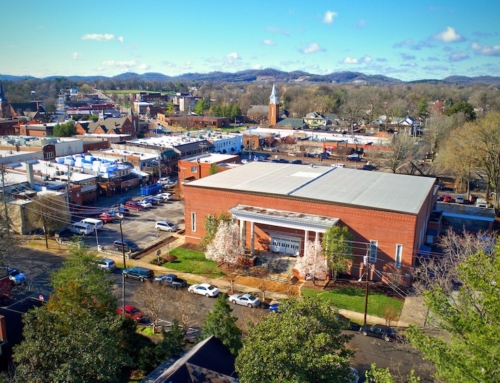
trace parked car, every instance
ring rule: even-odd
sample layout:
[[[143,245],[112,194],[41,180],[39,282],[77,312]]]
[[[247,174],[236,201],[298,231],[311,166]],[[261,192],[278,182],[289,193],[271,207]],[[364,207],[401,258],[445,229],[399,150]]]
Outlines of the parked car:
[[[163,231],[168,231],[172,232],[177,230],[178,229],[177,225],[174,224],[168,221],[160,220],[162,221],[157,221],[155,225],[156,230]]]
[[[396,339],[396,334],[397,334],[395,330],[387,326],[383,325],[377,325],[367,326],[362,326],[359,331],[365,336],[370,336],[379,338],[383,339],[388,342]]]
[[[7,269],[9,276],[10,281],[15,285],[19,285],[25,283],[26,281],[26,276],[17,269],[9,267]]]
[[[139,280],[143,283],[146,279],[147,280],[153,281],[154,275],[153,271],[150,269],[138,266],[135,266],[135,267],[124,269],[123,272],[125,278],[130,278]]]
[[[455,202],[461,204],[463,204],[465,199],[463,195],[460,194],[455,197]]]
[[[125,316],[131,318],[137,322],[142,323],[140,322],[145,322],[146,318],[143,312],[139,310],[139,309],[132,305],[125,305]],[[123,306],[119,306],[117,310],[118,315],[123,315]]]
[[[217,296],[219,292],[218,288],[207,283],[203,283],[201,284],[197,284],[191,285],[187,290],[191,293],[195,293],[200,295],[204,295],[207,297],[215,297]]]
[[[335,163],[337,164],[332,164],[331,167],[340,168],[345,168],[345,164],[339,163]]]
[[[153,196],[150,198],[157,204],[164,202],[164,200],[161,196],[157,195]]]
[[[369,164],[366,164],[362,166],[362,170],[364,170],[371,171],[376,169],[377,168],[373,165]]]
[[[152,207],[153,205],[152,203],[147,200],[141,200],[139,203],[142,207],[147,209]]]
[[[112,259],[106,258],[100,258],[96,263],[97,267],[105,271],[112,272],[116,269],[116,264]]]
[[[110,208],[112,209],[107,212],[110,214],[122,214],[123,216],[127,216],[130,214],[130,210],[126,207],[123,205],[117,204],[119,205],[114,205]]]
[[[144,211],[145,209],[142,205],[135,201],[130,200],[130,201],[125,202],[125,207],[139,211]]]
[[[146,197],[148,198],[144,198],[140,201],[144,201],[153,205],[157,205],[159,203],[157,199],[156,201],[153,197]]]
[[[302,164],[302,161],[297,159],[296,160],[292,160],[291,163],[292,164]]]
[[[99,219],[105,223],[111,223],[115,221],[118,218],[116,214],[112,214],[108,212],[109,213],[103,213],[98,216]]]
[[[115,250],[120,251],[122,250],[122,248],[126,251],[134,252],[138,250],[139,249],[138,245],[129,240],[125,240],[124,239],[123,244],[121,240],[116,240],[113,242],[113,246]]]
[[[348,155],[347,158],[349,161],[357,161],[357,162],[361,161],[361,156],[360,158],[359,154],[353,153],[355,154]]]
[[[187,283],[186,280],[177,277],[177,275],[173,274],[167,274],[165,275],[160,275],[155,278],[155,279],[159,284],[163,284],[163,283],[175,289],[187,287]]]
[[[160,193],[156,195],[156,197],[160,197],[165,201],[169,200],[171,197],[171,193]]]
[[[447,194],[443,195],[443,202],[452,203],[453,201],[453,199],[451,195]]]
[[[261,304],[260,300],[256,297],[255,297],[250,294],[234,294],[229,297],[229,301],[234,304],[244,305],[245,306],[253,308],[257,307]]]
[[[68,228],[72,233],[82,235],[89,235],[93,233],[94,233],[94,226],[90,224],[81,222],[77,222],[68,226]]]
[[[281,304],[278,302],[271,302],[271,304],[269,306],[269,311],[273,313],[277,313],[279,312],[279,308]]]

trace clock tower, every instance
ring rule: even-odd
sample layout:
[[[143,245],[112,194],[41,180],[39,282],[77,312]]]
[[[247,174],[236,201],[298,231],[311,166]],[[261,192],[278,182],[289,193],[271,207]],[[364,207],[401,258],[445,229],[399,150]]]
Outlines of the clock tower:
[[[273,84],[272,92],[271,92],[269,105],[268,108],[268,118],[269,126],[274,126],[276,125],[278,121],[279,109],[279,105],[278,98],[276,92],[275,85]]]

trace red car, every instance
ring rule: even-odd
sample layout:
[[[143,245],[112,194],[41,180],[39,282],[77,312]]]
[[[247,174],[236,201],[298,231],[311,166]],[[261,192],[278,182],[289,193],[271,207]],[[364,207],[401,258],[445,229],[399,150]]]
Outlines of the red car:
[[[144,313],[134,306],[132,305],[125,305],[125,316],[126,316],[140,323],[145,321],[146,319]],[[117,310],[118,315],[122,315],[123,311],[123,307],[121,305]]]
[[[99,217],[97,217],[105,223],[107,223],[114,222],[116,218],[115,216],[107,213],[104,213],[100,214]]]
[[[446,194],[443,197],[443,202],[451,203],[453,202],[453,198],[450,196],[452,195]]]
[[[125,203],[125,207],[139,211],[142,211],[147,210],[142,206],[138,203],[138,202],[130,200]]]

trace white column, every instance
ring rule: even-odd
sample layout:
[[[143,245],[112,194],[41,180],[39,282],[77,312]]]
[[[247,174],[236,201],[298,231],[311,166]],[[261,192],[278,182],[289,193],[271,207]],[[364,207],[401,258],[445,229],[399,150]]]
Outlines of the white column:
[[[244,220],[240,220],[240,228],[239,226],[240,232],[240,244],[241,246],[245,246],[245,222]]]
[[[315,243],[319,241],[319,233],[317,230],[315,233]]]
[[[255,235],[254,226],[254,222],[251,222],[251,254],[252,258],[254,255],[254,241]]]

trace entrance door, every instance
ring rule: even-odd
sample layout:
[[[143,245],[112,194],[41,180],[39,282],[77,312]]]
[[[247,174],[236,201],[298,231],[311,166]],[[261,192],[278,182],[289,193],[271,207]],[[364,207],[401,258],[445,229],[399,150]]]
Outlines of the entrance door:
[[[301,240],[293,237],[273,236],[271,239],[271,251],[276,252],[283,253],[294,256],[299,255],[300,251]]]

